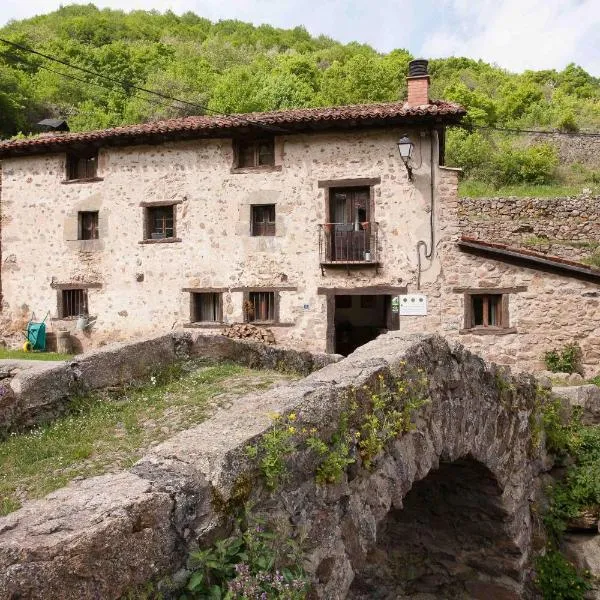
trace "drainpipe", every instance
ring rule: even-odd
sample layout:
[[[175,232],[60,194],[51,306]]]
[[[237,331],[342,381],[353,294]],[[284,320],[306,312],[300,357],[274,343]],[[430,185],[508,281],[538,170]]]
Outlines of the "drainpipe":
[[[430,233],[429,248],[425,241],[419,240],[416,245],[418,270],[417,275],[417,290],[420,290],[422,268],[421,257],[421,248],[424,248],[424,257],[430,261],[434,258],[434,245],[435,241],[434,224],[435,194],[435,175],[434,152],[434,130],[430,129],[430,203]]]

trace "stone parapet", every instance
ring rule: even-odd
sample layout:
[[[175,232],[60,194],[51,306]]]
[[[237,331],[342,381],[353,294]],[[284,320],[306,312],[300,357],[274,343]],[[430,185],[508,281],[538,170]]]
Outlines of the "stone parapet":
[[[218,335],[197,335],[177,331],[171,333],[134,342],[118,343],[78,356],[74,359],[49,368],[24,370],[11,377],[2,378],[0,389],[0,433],[7,433],[50,421],[67,411],[71,401],[74,397],[94,390],[131,383],[155,373],[181,359],[194,356],[214,360],[229,360],[253,368],[269,368],[296,372],[305,375],[341,358],[337,355],[315,354],[231,339]]]

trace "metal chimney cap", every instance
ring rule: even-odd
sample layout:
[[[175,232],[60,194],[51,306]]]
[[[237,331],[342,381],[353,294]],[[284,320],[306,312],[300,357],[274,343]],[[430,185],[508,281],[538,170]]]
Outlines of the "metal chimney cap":
[[[428,76],[428,60],[424,59],[415,59],[409,62],[409,69],[408,76],[411,77]]]

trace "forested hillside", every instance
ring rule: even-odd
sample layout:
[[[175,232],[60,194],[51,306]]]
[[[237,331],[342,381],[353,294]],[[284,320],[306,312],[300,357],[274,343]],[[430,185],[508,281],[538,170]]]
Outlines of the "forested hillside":
[[[131,13],[74,4],[42,16],[11,23],[0,30],[0,37],[84,68],[191,103],[183,104],[161,99],[0,43],[0,138],[35,131],[35,123],[46,116],[66,116],[72,130],[83,130],[198,113],[204,110],[222,113],[393,100],[404,98],[407,65],[412,56],[402,48],[383,55],[367,45],[353,43],[344,45],[324,36],[311,37],[303,27],[286,30],[234,21],[213,22],[196,15],[136,11]],[[469,109],[467,125],[521,128],[554,128],[565,131],[600,130],[600,80],[573,64],[563,70],[529,71],[517,75],[483,62],[464,58],[431,60],[432,97],[458,101]],[[525,152],[510,142],[482,132],[454,131],[449,142],[449,159],[465,166],[472,176],[496,176],[498,165],[485,165],[496,151]],[[516,161],[529,161],[533,174],[518,175],[516,179],[544,184],[555,178],[556,156],[552,149],[542,145],[530,156],[516,156]],[[510,183],[510,177],[494,183]]]

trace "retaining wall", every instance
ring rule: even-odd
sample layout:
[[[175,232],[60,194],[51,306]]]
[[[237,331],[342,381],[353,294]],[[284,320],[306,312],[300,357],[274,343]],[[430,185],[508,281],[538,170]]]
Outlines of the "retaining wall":
[[[218,335],[205,335],[182,332],[173,332],[168,334],[130,343],[118,343],[81,355],[74,359],[42,371],[32,370],[22,371],[10,379],[0,381],[0,434],[29,427],[52,420],[67,410],[72,397],[98,389],[130,383],[148,376],[179,360],[190,357],[198,357],[214,360],[228,360],[253,368],[266,368],[293,371],[305,375],[341,358],[337,355],[315,354],[231,339]]]

